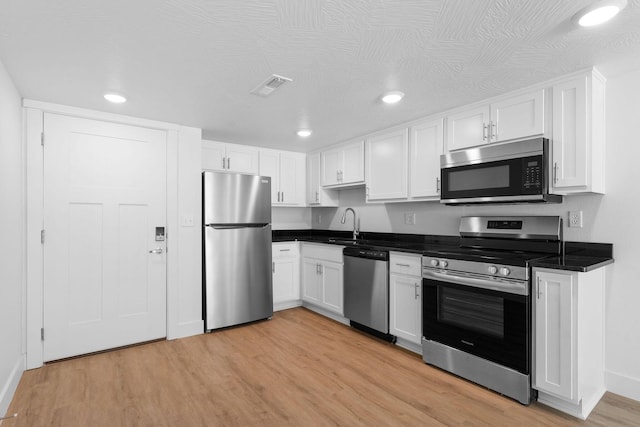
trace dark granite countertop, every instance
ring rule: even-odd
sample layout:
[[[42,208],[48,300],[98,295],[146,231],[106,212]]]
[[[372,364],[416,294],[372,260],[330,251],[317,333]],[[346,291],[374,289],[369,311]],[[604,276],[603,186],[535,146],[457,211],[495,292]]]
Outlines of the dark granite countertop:
[[[564,253],[560,256],[546,258],[533,261],[529,264],[533,267],[538,267],[569,271],[586,272],[614,263],[613,252],[613,245],[606,243],[565,242],[564,249]]]
[[[358,246],[365,248],[375,248],[421,254],[425,251],[443,246],[459,245],[459,236],[419,235],[411,234],[389,233],[361,232],[358,238]],[[348,231],[318,230],[273,230],[272,242],[296,241],[300,241],[333,244],[348,246],[352,240],[352,232]]]
[[[559,256],[553,256],[530,262],[530,266],[569,271],[586,272],[605,266],[614,262],[613,255],[613,244],[604,243],[565,242],[563,254]],[[358,247],[392,250],[420,254],[426,251],[449,246],[457,246],[461,243],[459,236],[425,235],[389,233],[361,232],[358,241]],[[305,230],[273,230],[272,242],[303,241],[348,246],[352,239],[352,233],[348,231],[318,230],[309,229]]]
[[[533,267],[537,267],[568,271],[587,272],[605,266],[614,262],[614,259],[609,257],[596,257],[580,256],[566,255],[564,256],[552,257],[534,261],[529,264]]]

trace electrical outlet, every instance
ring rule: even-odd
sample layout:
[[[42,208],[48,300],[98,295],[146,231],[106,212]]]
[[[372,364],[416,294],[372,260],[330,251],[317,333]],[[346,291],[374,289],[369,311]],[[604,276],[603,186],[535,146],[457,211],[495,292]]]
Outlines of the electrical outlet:
[[[583,212],[581,211],[569,211],[569,222],[568,226],[574,228],[582,228],[583,226]]]
[[[416,220],[415,219],[415,213],[411,212],[406,212],[408,213],[404,213],[404,223],[407,225],[415,225]]]

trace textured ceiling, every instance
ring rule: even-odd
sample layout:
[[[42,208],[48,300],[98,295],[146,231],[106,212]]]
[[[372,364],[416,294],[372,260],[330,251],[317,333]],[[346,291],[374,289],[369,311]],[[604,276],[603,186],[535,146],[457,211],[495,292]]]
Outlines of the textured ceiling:
[[[583,0],[492,1],[486,0],[429,1],[425,0],[59,0],[2,0],[0,11],[0,58],[25,98],[201,127],[206,138],[299,151],[307,151],[426,115],[512,90],[586,67],[631,56],[640,57],[640,0],[631,0],[622,14],[600,28],[582,29],[571,25],[572,14],[593,1]],[[273,73],[294,79],[266,99],[248,93]],[[377,98],[386,90],[401,90],[407,94],[401,105],[385,106]],[[101,98],[107,90],[122,92],[130,101],[114,107]],[[296,128],[313,128],[314,134],[304,141],[295,136]]]

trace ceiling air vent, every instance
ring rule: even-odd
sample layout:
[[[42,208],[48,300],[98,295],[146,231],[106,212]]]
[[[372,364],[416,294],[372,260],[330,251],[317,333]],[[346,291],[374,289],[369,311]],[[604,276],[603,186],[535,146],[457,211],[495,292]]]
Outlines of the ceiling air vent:
[[[265,81],[252,90],[250,93],[263,97],[267,97],[272,94],[275,90],[284,84],[292,81],[292,79],[274,74]]]

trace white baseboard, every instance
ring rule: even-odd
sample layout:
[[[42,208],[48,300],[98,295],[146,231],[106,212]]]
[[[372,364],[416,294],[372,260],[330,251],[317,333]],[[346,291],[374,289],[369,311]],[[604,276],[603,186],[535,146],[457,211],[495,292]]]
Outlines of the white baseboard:
[[[292,301],[287,301],[276,303],[274,303],[273,308],[274,312],[288,309],[298,307],[302,305],[302,301],[300,300],[294,300]]]
[[[6,413],[8,409],[17,388],[22,375],[25,369],[25,359],[24,355],[20,355],[17,360],[8,378],[7,378],[0,391],[0,417],[3,417]]]
[[[420,344],[416,344],[400,337],[397,337],[396,345],[410,351],[420,355],[421,357],[422,355],[422,345]]]
[[[609,371],[605,371],[605,382],[607,390],[613,393],[635,400],[640,401],[640,379],[627,376]]]
[[[349,326],[349,319],[327,310],[317,306],[303,302],[302,306],[308,309],[324,316],[332,319],[338,322]]]
[[[172,334],[167,336],[168,340],[183,338],[196,335],[203,334],[204,332],[204,320],[196,320],[193,321],[181,323],[173,329]]]

